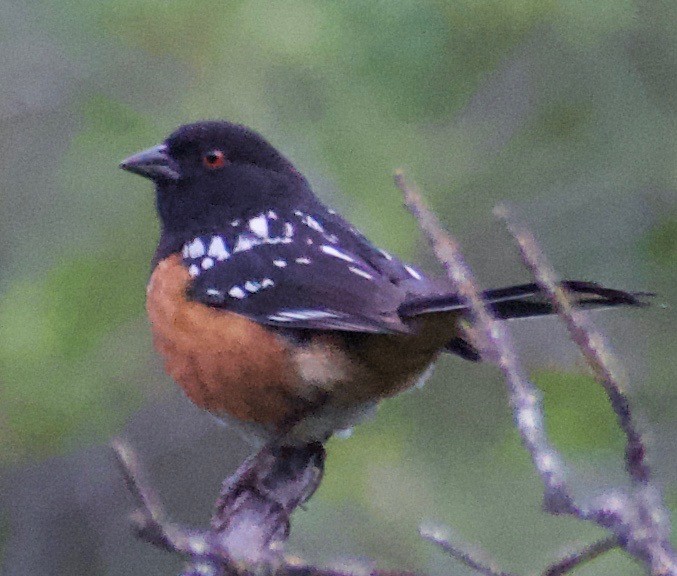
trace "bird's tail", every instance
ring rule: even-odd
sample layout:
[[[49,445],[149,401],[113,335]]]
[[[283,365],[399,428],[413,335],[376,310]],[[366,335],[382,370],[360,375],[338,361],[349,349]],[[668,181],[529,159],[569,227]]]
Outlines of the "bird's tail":
[[[534,317],[551,314],[555,312],[552,304],[537,284],[532,283],[489,290],[482,293],[482,298],[495,317],[501,320]],[[644,307],[648,305],[647,299],[655,294],[644,292],[629,292],[607,288],[595,283],[580,281],[563,281],[560,285],[572,295],[575,303],[581,308],[602,308],[620,306]],[[400,317],[410,318],[430,313],[452,311],[457,310],[461,312],[468,309],[457,295],[450,294],[418,298],[405,302],[399,309]],[[471,344],[457,337],[446,347],[450,351],[456,353],[470,360],[479,360],[479,353]]]

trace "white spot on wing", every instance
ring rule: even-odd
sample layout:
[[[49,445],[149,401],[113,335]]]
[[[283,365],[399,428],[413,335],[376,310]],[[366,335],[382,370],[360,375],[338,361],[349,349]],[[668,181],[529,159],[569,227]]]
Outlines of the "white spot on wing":
[[[347,254],[331,246],[325,245],[320,246],[320,250],[326,254],[343,260],[354,264],[355,260]]]
[[[273,220],[277,220],[278,218],[278,217],[277,213],[271,210],[269,210],[267,214],[268,218],[272,219]]]
[[[250,230],[262,238],[267,238],[269,234],[268,227],[268,221],[265,215],[262,214],[249,220],[249,226]]]
[[[275,259],[274,261],[273,259],[273,264],[277,267],[283,268],[287,266],[287,264],[286,260],[282,259]]]
[[[234,286],[229,290],[228,294],[232,297],[238,299],[242,299],[246,297],[246,294],[242,288],[238,286]]]
[[[183,248],[182,253],[183,258],[185,259],[189,257],[189,251],[188,244],[184,244]]]
[[[207,295],[214,296],[219,296],[219,298],[222,294],[220,290],[212,288],[208,288],[206,291]]]
[[[244,284],[244,288],[249,292],[254,293],[258,291],[261,287],[261,283],[254,281],[248,281]]]
[[[278,312],[278,316],[296,320],[304,320],[328,318],[335,318],[337,317],[335,313],[327,311],[307,309],[303,310],[287,310]]]
[[[233,250],[234,253],[246,251],[252,248],[261,244],[260,240],[250,235],[246,234],[240,234],[237,238],[237,240]]]
[[[213,267],[214,265],[214,261],[211,257],[207,257],[203,259],[201,263],[201,267],[205,270],[207,270]]]
[[[414,279],[418,280],[422,280],[422,278],[421,274],[416,271],[415,269],[408,265],[404,266],[406,270]]]
[[[373,280],[373,276],[365,271],[355,267],[351,266],[349,266],[349,270],[355,274],[360,276],[369,280]]]
[[[379,251],[387,260],[392,261],[393,259],[392,255],[385,251],[380,249]]]
[[[324,233],[324,229],[320,223],[311,216],[309,215],[308,215],[303,218],[303,222],[309,227],[312,229],[316,230],[317,232]]]
[[[334,318],[339,317],[335,313],[327,311],[315,310],[308,310],[304,312],[308,317],[315,318]]]
[[[261,288],[264,288],[271,287],[275,285],[275,283],[272,279],[268,278],[264,278],[261,282]]]
[[[292,320],[291,318],[275,315],[271,315],[267,317],[272,321],[285,322],[291,322]]]
[[[215,258],[220,261],[227,259],[230,255],[221,236],[214,236],[210,244],[208,251],[208,256]]]
[[[295,258],[295,262],[299,264],[310,264],[310,259],[306,257]]]
[[[189,268],[188,270],[191,277],[196,277],[198,274],[199,276],[199,268],[194,264],[192,264]]]
[[[205,247],[202,241],[198,237],[189,244],[188,248],[189,258],[196,259],[203,256],[205,253]]]

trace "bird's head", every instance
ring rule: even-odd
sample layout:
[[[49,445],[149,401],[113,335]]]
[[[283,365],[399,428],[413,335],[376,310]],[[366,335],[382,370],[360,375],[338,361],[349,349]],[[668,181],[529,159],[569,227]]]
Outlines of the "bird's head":
[[[156,185],[158,214],[165,232],[186,237],[218,228],[228,221],[238,218],[246,218],[262,211],[298,203],[311,194],[306,182],[289,161],[257,133],[243,126],[223,121],[203,121],[178,127],[163,143],[128,157],[119,166],[125,170],[151,179]]]

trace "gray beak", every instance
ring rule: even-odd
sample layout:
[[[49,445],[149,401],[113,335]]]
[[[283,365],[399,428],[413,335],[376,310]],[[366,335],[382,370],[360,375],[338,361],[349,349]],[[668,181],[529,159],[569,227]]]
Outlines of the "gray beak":
[[[162,144],[142,151],[127,158],[120,163],[120,168],[125,170],[148,178],[152,180],[178,180],[180,177],[180,172],[177,163],[169,156],[166,145]]]

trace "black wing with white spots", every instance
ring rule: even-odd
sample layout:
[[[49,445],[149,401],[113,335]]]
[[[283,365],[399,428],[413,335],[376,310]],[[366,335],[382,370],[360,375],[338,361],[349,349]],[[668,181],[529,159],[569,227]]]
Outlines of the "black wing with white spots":
[[[426,283],[421,274],[371,245],[366,239],[327,213],[324,218],[298,210],[285,214],[269,210],[245,221],[235,220],[217,233],[201,235],[187,243],[183,249],[184,263],[192,276],[191,297],[202,302],[247,316],[261,323],[291,328],[342,330],[364,332],[407,332],[407,327],[399,320],[398,309],[408,294],[407,283]]]

